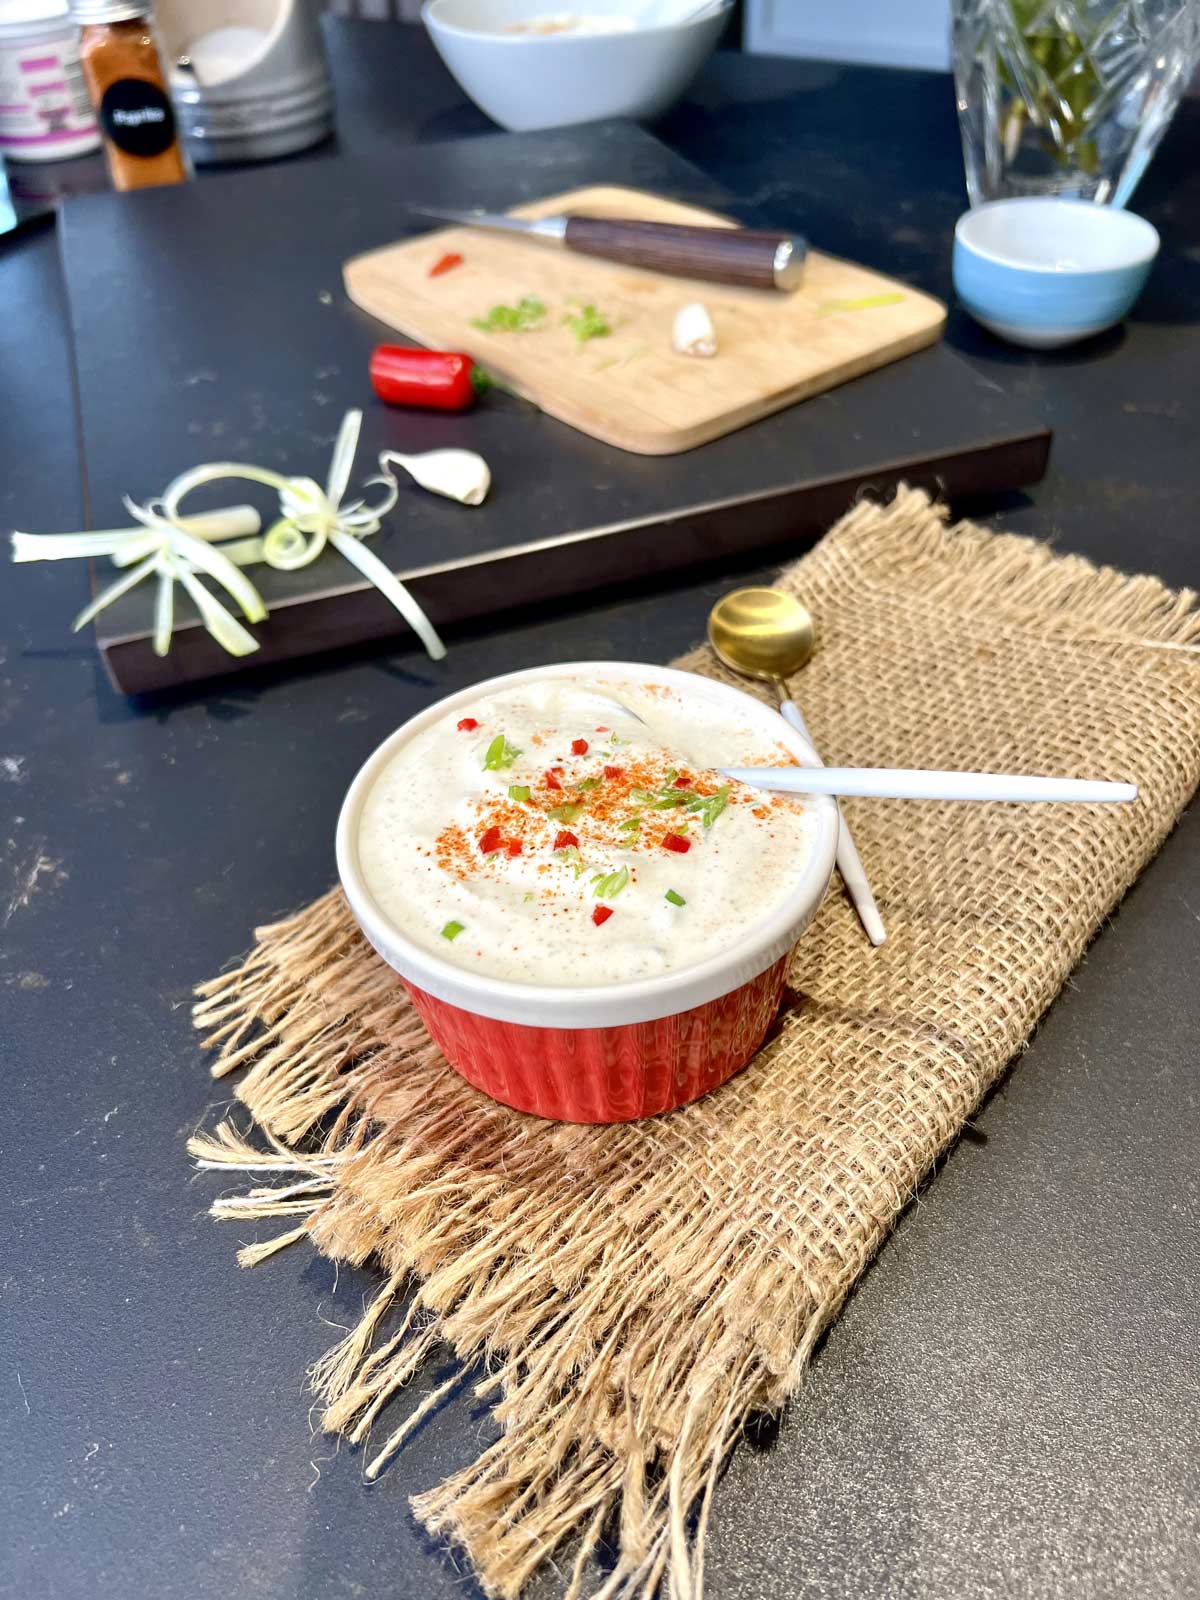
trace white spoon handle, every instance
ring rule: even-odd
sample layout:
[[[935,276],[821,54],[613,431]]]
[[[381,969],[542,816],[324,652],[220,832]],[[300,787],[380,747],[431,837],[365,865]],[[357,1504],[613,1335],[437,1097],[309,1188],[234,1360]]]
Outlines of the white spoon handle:
[[[1002,774],[910,769],[862,768],[757,768],[723,769],[722,775],[761,788],[785,792],[874,797],[944,800],[1009,801],[1129,802],[1137,799],[1137,786],[1126,783]]]
[[[836,861],[847,892],[873,945],[880,946],[886,941],[886,932],[872,891],[846,819],[841,816]],[[821,767],[822,763],[799,707],[791,699],[784,699],[779,707],[781,715],[806,741],[814,766]]]

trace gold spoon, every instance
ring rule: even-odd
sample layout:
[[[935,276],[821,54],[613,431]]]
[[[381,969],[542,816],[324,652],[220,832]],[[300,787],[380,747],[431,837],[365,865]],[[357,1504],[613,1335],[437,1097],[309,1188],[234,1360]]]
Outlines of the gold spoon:
[[[792,596],[774,588],[754,587],[735,590],[713,605],[708,621],[708,639],[718,658],[735,672],[772,683],[779,697],[781,716],[806,740],[813,765],[823,766],[799,709],[788,693],[786,678],[800,670],[809,660],[815,647],[815,627],[810,612]],[[839,835],[836,861],[849,895],[871,942],[878,946],[887,938],[867,877],[843,815]]]

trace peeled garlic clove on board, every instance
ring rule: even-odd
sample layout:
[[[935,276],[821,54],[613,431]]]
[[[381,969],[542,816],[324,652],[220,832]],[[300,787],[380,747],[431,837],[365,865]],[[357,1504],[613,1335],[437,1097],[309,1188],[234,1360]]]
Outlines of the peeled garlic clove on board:
[[[708,310],[702,302],[695,302],[684,305],[677,313],[674,321],[672,343],[676,352],[695,357],[712,357],[717,353],[718,345],[716,333]]]
[[[410,456],[388,451],[380,453],[380,465],[385,470],[393,464],[402,468],[419,485],[430,492],[442,495],[468,505],[480,505],[485,498],[491,485],[490,470],[482,457],[475,452],[454,448],[445,448]]]

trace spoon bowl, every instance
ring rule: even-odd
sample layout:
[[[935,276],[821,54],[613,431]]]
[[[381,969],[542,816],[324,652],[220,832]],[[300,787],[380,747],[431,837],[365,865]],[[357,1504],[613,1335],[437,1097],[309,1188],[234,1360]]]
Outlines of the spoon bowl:
[[[708,636],[714,652],[727,667],[758,679],[779,682],[802,668],[812,656],[815,644],[815,627],[810,613],[795,597],[774,588],[749,587],[731,592],[712,607],[708,621]]]

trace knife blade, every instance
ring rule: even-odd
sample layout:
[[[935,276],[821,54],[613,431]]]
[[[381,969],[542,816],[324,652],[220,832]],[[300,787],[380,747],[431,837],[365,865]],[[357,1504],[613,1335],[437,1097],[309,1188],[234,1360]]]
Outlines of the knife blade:
[[[420,214],[461,225],[549,240],[579,253],[673,275],[727,284],[792,292],[802,281],[807,245],[802,237],[782,231],[675,224],[632,219],[563,214],[534,219],[520,218],[505,213],[420,206],[411,208]]]

